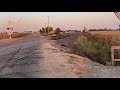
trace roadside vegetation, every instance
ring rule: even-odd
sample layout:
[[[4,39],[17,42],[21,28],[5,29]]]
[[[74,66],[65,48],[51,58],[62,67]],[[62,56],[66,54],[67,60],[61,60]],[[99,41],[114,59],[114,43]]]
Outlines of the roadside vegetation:
[[[49,27],[49,32],[50,38],[54,40],[61,39],[67,37],[71,35],[71,33],[66,33],[66,32],[61,30],[60,28],[56,28],[55,30],[51,27]],[[43,36],[47,36],[48,34],[48,27],[40,29],[40,34]]]
[[[71,53],[78,54],[78,55],[87,57],[92,60],[94,61],[105,65],[107,61],[108,62],[111,62],[111,46],[119,46],[120,44],[119,40],[120,41],[118,33],[120,33],[119,31],[114,31],[106,29],[104,30],[105,29],[101,30],[101,29],[97,31],[92,30],[88,32],[78,32],[80,33],[80,37],[79,35],[76,39],[72,40],[70,40],[69,45],[68,45],[71,50]],[[49,27],[50,34],[49,32],[49,34],[52,40],[55,40],[62,39],[69,36],[74,35],[75,33],[67,31],[63,31],[59,28],[56,28],[55,30],[51,27]],[[48,35],[48,27],[40,29],[40,31],[41,35],[46,36]],[[115,50],[115,57],[116,59],[120,58],[120,50]]]
[[[107,61],[108,62],[111,62],[111,46],[116,46],[120,45],[120,43],[115,41],[113,41],[111,36],[106,36],[99,34],[93,34],[86,32],[88,33],[84,33],[75,40],[73,41],[69,44],[71,49],[71,52],[79,55],[87,57],[92,60],[94,61],[105,65]],[[120,58],[120,52],[116,51],[115,52],[115,56],[116,58]]]

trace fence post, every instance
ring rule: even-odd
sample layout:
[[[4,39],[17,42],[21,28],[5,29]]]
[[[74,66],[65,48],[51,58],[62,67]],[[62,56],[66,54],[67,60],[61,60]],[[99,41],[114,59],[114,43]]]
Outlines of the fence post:
[[[114,66],[114,50],[111,46],[111,61],[112,59],[111,63],[112,61],[112,66]]]

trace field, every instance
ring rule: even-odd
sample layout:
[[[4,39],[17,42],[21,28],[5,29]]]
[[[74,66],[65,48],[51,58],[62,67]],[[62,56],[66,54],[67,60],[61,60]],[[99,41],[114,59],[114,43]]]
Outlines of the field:
[[[120,31],[90,31],[90,33],[95,34],[108,35],[112,35],[112,36],[120,34]]]
[[[90,33],[94,35],[98,35],[102,37],[102,36],[107,37],[108,37],[112,40],[117,41],[115,42],[120,42],[120,31],[91,31]]]
[[[27,36],[33,34],[30,32],[21,32],[19,33],[15,32],[12,34],[12,38],[18,38]],[[9,37],[7,33],[0,33],[0,40],[3,39],[8,39]]]

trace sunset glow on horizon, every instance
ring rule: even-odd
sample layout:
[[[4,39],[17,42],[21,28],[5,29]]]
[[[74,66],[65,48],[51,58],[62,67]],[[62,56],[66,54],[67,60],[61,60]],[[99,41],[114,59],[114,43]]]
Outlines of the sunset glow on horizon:
[[[47,16],[51,17],[50,18],[50,27],[51,25],[54,29],[58,27],[62,29],[63,30],[82,30],[85,25],[88,29],[95,28],[97,29],[102,28],[106,28],[115,29],[119,28],[120,21],[118,19],[114,14],[113,12],[0,12],[0,32],[6,32],[6,26],[7,28],[9,17],[13,22],[17,22],[23,15],[23,18],[21,22],[20,22],[18,26],[15,30],[16,31],[37,31],[41,28],[47,26]]]

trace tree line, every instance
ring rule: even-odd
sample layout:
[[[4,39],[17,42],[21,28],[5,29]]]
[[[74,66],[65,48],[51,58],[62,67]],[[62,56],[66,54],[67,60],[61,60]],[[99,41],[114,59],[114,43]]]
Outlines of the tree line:
[[[55,30],[54,29],[53,27],[47,27],[43,28],[39,30],[41,34],[48,35],[51,31],[56,31],[55,32],[55,34],[59,34],[62,30],[60,28],[56,28]]]
[[[89,29],[89,31],[115,31],[113,29],[109,29],[105,28],[106,29]]]

